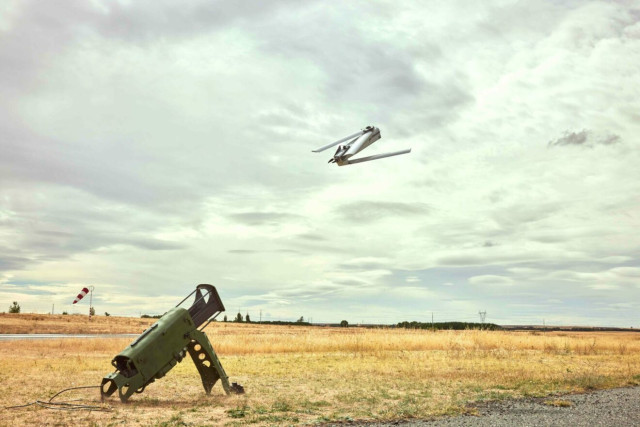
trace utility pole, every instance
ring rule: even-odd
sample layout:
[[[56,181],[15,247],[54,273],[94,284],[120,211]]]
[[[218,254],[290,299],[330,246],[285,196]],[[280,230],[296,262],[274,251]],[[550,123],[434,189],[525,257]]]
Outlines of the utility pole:
[[[260,324],[262,321],[262,309],[260,309]]]
[[[432,317],[431,315],[432,319],[432,328],[433,332],[435,330],[434,323],[434,315],[432,311]]]
[[[51,314],[53,315],[54,314],[54,310],[55,304],[52,304],[52,309]]]
[[[486,311],[478,311],[480,318],[482,324],[484,325],[486,316]]]

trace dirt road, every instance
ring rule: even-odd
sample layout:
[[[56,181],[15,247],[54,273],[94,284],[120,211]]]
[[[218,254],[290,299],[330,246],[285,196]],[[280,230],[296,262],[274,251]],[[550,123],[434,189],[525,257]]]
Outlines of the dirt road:
[[[433,421],[410,421],[406,423],[390,424],[385,425],[445,426],[449,427],[468,426],[568,426],[576,427],[581,426],[640,426],[640,387],[631,387],[597,391],[592,393],[569,395],[559,397],[513,400],[476,405],[478,416],[464,416],[445,418]],[[556,405],[567,405],[565,406],[553,406],[554,400]]]

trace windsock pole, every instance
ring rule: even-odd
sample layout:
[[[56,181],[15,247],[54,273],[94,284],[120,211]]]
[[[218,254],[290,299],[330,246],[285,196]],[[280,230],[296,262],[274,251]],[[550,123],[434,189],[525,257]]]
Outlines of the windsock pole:
[[[89,319],[91,319],[92,315],[92,295],[94,288],[94,286],[90,286],[90,302],[89,315]]]

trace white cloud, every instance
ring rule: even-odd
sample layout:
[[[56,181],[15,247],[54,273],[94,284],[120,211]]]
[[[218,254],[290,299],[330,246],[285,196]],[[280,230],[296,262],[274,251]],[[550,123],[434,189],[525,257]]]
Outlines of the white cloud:
[[[72,283],[99,283],[106,312],[127,312],[143,297],[157,313],[201,282],[215,283],[226,303],[295,319],[305,312],[341,321],[341,312],[362,313],[384,306],[384,320],[445,306],[453,316],[475,316],[481,307],[506,322],[519,320],[520,311],[504,308],[528,300],[530,317],[545,313],[547,299],[564,301],[570,309],[561,319],[583,319],[596,299],[615,304],[638,297],[638,223],[640,179],[638,140],[640,87],[635,72],[640,59],[638,12],[634,7],[603,2],[449,2],[439,5],[399,5],[389,2],[339,4],[280,2],[247,9],[229,1],[176,5],[170,2],[86,3],[69,1],[67,7],[50,7],[30,2],[6,3],[0,21],[3,37],[0,105],[6,113],[0,120],[0,264],[2,298],[18,298],[45,312],[53,299],[66,300]],[[369,124],[380,126],[383,138],[370,149],[372,154],[412,147],[411,155],[340,168],[325,163],[328,158],[309,151]],[[622,308],[614,314],[601,312],[599,322],[628,325],[631,312]],[[486,286],[509,286],[509,295],[499,296],[470,291]],[[50,299],[33,297],[34,285],[52,286]],[[602,296],[606,286],[617,286],[617,294]]]
[[[469,283],[474,285],[493,286],[511,286],[515,283],[511,278],[503,276],[493,275],[482,275],[480,276],[473,276],[468,279]]]
[[[588,288],[596,290],[614,290],[619,288],[619,286],[611,284],[607,284],[601,283],[603,284],[599,284],[587,285]]]
[[[623,277],[640,278],[640,267],[618,267],[611,269],[610,272]]]

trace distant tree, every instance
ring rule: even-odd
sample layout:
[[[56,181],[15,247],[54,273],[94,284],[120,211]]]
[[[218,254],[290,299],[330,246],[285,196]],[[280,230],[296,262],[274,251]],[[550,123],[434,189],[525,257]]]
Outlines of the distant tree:
[[[110,316],[110,313],[106,312],[105,311],[105,316],[108,317]]]
[[[224,322],[227,322],[228,320],[227,315],[225,315],[223,319]]]
[[[95,309],[94,307],[90,307],[90,316],[94,316],[95,314]]]
[[[250,323],[251,322],[250,317],[248,312],[245,317],[245,321],[248,323]]]
[[[67,311],[63,311],[62,314],[63,315],[68,315],[68,312]]]
[[[347,320],[343,320],[340,322],[340,326],[343,327],[348,327],[349,325],[348,321]]]
[[[405,321],[397,324],[397,327],[409,329],[435,329],[440,330],[444,329],[449,330],[467,330],[471,329],[494,330],[499,330],[503,328],[498,325],[490,323],[456,322],[458,321],[442,322],[436,322],[432,324],[431,322],[425,323],[414,321],[411,322]]]
[[[20,313],[20,311],[21,309],[19,304],[15,301],[14,301],[12,305],[10,305],[9,309],[9,313]]]
[[[304,318],[302,315],[297,321],[297,323],[302,323],[304,322]]]
[[[234,322],[241,323],[243,322],[243,317],[241,313],[237,313],[237,315],[234,321]]]

